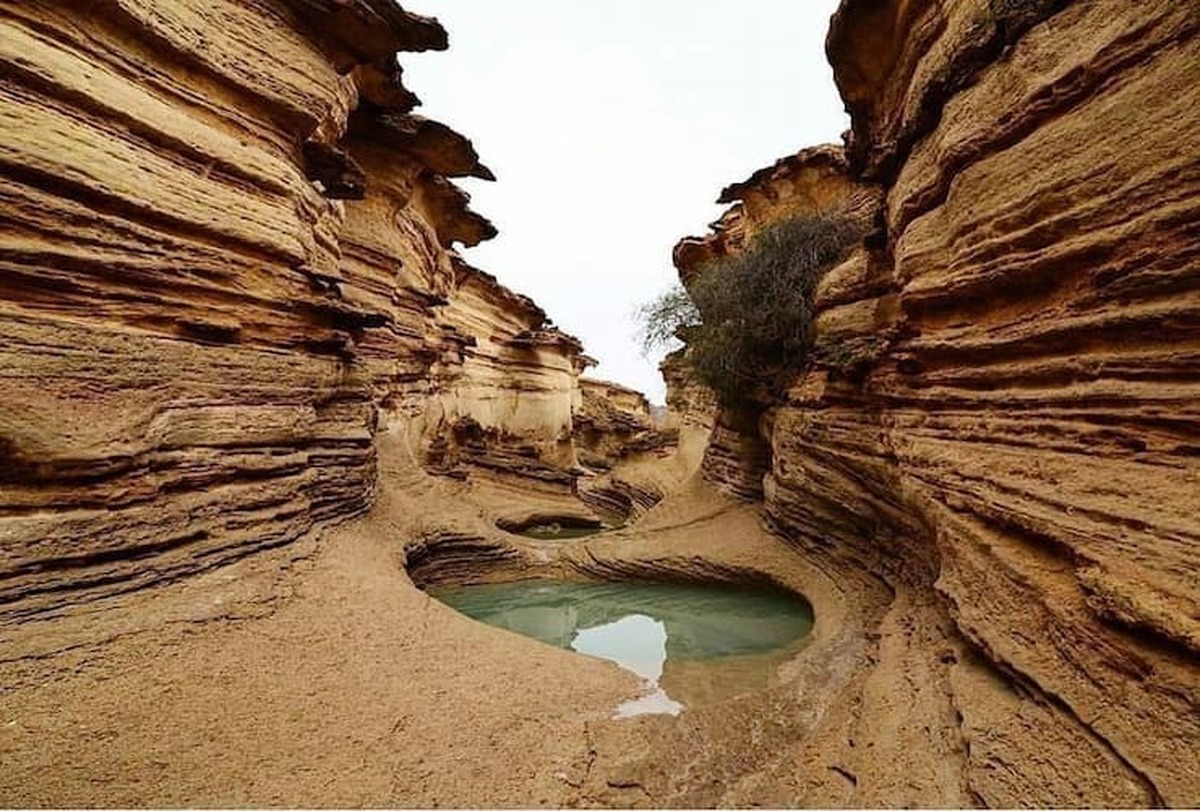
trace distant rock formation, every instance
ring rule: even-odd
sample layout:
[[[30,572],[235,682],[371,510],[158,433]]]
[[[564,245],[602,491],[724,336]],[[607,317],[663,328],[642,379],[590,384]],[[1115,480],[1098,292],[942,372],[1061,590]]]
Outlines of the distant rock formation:
[[[580,378],[580,399],[574,418],[574,445],[586,474],[577,484],[576,492],[585,503],[611,523],[618,524],[637,517],[657,504],[677,483],[681,476],[669,475],[664,479],[655,462],[670,457],[676,457],[679,473],[689,472],[695,467],[684,460],[688,455],[679,451],[680,429],[655,420],[649,403],[643,394],[617,383],[587,378]]]
[[[854,125],[846,148],[818,147],[800,152],[725,190],[720,200],[735,203],[707,237],[683,239],[674,254],[684,281],[700,262],[738,250],[758,227],[789,214],[849,211],[876,225],[860,247],[825,276],[818,289],[815,360],[785,396],[756,414],[721,414],[704,466],[710,480],[746,497],[762,497],[772,523],[830,571],[870,573],[886,606],[874,673],[922,672],[920,683],[892,683],[890,701],[880,705],[864,681],[862,711],[882,714],[834,735],[828,755],[855,776],[854,804],[1193,805],[1200,789],[1200,695],[1200,470],[1195,451],[1200,428],[1200,346],[1196,227],[1200,198],[1200,18],[1189,4],[1103,4],[1052,2],[846,2],[833,20],[827,49]],[[910,782],[899,786],[889,764],[902,752]]]
[[[617,462],[632,455],[671,447],[677,437],[677,431],[659,430],[654,423],[649,403],[642,393],[615,383],[585,377],[580,379],[580,403],[574,416],[573,429],[575,447],[582,463],[595,469],[608,470]]]

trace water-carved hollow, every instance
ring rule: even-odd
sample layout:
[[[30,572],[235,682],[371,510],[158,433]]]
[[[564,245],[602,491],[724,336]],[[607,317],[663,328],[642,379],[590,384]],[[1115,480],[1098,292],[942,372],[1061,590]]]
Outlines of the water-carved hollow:
[[[479,621],[553,645],[615,662],[643,679],[644,693],[618,706],[617,717],[662,713],[675,714],[686,707],[730,697],[769,685],[778,664],[798,652],[813,625],[813,606],[802,596],[779,589],[716,584],[644,582],[524,581],[433,589],[429,593],[456,610]]]

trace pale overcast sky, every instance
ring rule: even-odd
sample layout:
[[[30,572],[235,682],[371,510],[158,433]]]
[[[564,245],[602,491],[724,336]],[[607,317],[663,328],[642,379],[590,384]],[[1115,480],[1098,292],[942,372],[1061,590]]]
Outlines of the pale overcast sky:
[[[539,303],[561,328],[579,337],[601,365],[588,373],[643,390],[656,403],[664,398],[657,357],[644,358],[637,344],[633,310],[675,281],[670,249],[681,236],[703,233],[722,210],[713,202],[722,187],[804,146],[837,141],[848,123],[824,56],[824,37],[838,0],[606,0],[411,0],[403,4],[413,12],[436,16],[450,32],[449,52],[402,55],[406,83],[425,103],[417,112],[445,122],[472,139],[484,162],[496,172],[497,182],[459,181],[473,196],[472,207],[498,225],[500,236],[464,253],[468,260]]]

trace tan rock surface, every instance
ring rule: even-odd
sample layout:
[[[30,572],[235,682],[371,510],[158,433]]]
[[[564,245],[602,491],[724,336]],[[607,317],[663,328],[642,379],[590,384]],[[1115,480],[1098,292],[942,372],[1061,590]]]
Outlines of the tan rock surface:
[[[1177,4],[1137,4],[1115,9],[1084,3],[846,3],[829,38],[831,60],[854,121],[849,172],[883,189],[879,217],[888,227],[826,276],[819,288],[815,365],[765,417],[719,444],[769,442],[764,502],[773,522],[831,570],[870,570],[894,590],[894,605],[880,627],[882,672],[895,657],[928,671],[929,693],[898,715],[890,708],[865,729],[847,725],[840,743],[856,782],[845,803],[1193,804],[1200,793],[1197,621],[1200,617],[1200,469],[1194,461],[1196,312],[1197,139],[1198,17]],[[807,162],[789,158],[732,190],[758,189],[765,220],[805,210],[786,205]],[[685,279],[692,262],[734,250],[752,230],[742,206],[734,206],[709,237],[685,240],[675,254]],[[757,461],[709,451],[705,472],[736,492],[757,476]],[[890,764],[899,750],[931,759],[901,780]],[[820,149],[801,152],[822,173],[832,164]],[[809,212],[837,207],[808,194]]]
[[[579,404],[574,408],[573,423],[573,438],[576,448],[585,464],[603,470],[611,468],[615,462],[632,454],[663,448],[674,444],[671,434],[658,431],[653,423],[649,403],[643,394],[615,383],[582,377],[579,382]]]
[[[667,406],[657,419],[644,395],[619,384],[584,377],[580,379],[580,402],[574,414],[574,445],[587,474],[577,482],[577,496],[611,524],[637,521],[668,495],[676,491],[699,467],[713,431],[713,408],[711,392],[687,379],[685,374],[671,375],[669,360],[662,367],[667,378]]]
[[[221,563],[253,550],[292,540],[321,520],[353,514],[367,506],[373,482],[372,409],[360,373],[345,368],[341,355],[347,311],[336,297],[313,288],[313,279],[337,273],[338,255],[328,236],[342,219],[341,205],[325,200],[305,177],[295,133],[313,131],[353,90],[315,46],[298,32],[288,9],[227,2],[153,4],[132,2],[87,5],[6,3],[0,11],[8,79],[0,99],[5,136],[0,147],[6,203],[0,304],[4,381],[0,389],[0,533],[4,548],[3,611],[18,613],[71,601],[62,588],[121,590]]]
[[[88,611],[3,626],[0,725],[0,795],[7,804],[294,805],[700,805],[766,795],[748,788],[727,795],[738,780],[788,751],[837,698],[868,642],[854,631],[877,604],[871,594],[831,580],[759,526],[754,506],[732,502],[700,486],[664,503],[639,530],[568,543],[524,541],[498,531],[476,484],[427,475],[412,458],[402,434],[380,437],[380,495],[368,516],[334,529],[320,544],[296,543],[145,593],[109,598]],[[768,579],[806,592],[819,607],[817,625],[801,660],[779,671],[770,689],[698,706],[683,724],[668,716],[613,721],[615,706],[640,692],[636,679],[610,663],[562,651],[467,620],[414,588],[405,565],[424,583],[515,576],[699,577],[715,581]],[[818,679],[829,689],[815,692],[798,686]]]

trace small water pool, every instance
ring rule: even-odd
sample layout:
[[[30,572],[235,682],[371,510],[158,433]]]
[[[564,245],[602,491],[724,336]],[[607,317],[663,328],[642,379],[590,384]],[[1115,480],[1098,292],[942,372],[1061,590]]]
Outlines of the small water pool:
[[[496,524],[499,529],[510,533],[540,540],[567,540],[584,537],[605,531],[614,527],[598,519],[577,515],[541,515],[522,519],[499,519]]]
[[[545,524],[536,524],[518,531],[515,533],[527,537],[542,540],[566,540],[589,536],[607,530],[606,526],[567,526],[557,523],[549,523]]]
[[[779,661],[793,651],[811,630],[814,615],[808,602],[791,594],[720,586],[643,583],[590,583],[524,581],[434,590],[430,594],[467,616],[556,646],[607,659],[639,675],[647,683],[644,695],[618,707],[618,717],[655,713],[677,713],[688,704],[725,697],[767,685]]]

